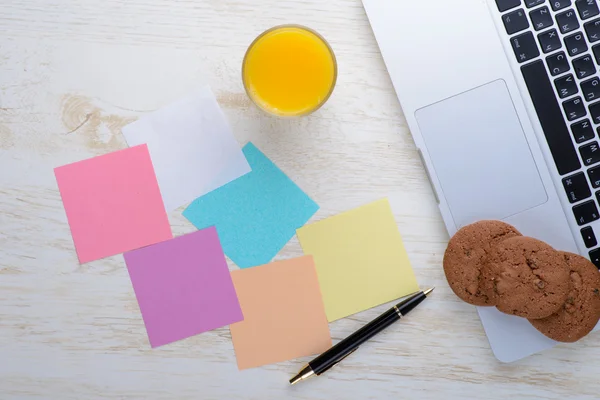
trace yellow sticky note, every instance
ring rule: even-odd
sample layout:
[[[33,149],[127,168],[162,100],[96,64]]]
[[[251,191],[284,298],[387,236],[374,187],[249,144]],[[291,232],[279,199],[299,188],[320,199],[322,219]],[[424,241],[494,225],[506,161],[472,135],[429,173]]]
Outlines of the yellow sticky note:
[[[418,291],[418,286],[387,198],[303,227],[297,230],[298,238],[305,253],[314,257],[327,317],[330,322]]]

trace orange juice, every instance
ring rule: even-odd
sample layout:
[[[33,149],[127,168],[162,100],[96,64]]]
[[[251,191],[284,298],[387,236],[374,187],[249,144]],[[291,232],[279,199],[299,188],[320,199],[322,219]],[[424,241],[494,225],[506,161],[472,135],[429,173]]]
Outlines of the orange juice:
[[[329,97],[334,88],[337,76],[337,66],[334,53],[329,45],[318,33],[305,27],[294,25],[274,27],[260,35],[250,46],[244,59],[242,72],[244,85],[249,96],[259,107],[269,113],[281,116],[299,116],[308,114],[319,108]]]

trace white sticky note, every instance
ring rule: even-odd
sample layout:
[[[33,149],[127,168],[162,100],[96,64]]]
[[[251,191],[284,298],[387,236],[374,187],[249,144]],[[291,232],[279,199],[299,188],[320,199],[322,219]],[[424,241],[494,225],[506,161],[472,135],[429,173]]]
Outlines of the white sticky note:
[[[166,209],[171,211],[230,182],[251,171],[251,169],[234,137],[225,117],[209,87],[205,86],[193,94],[176,102],[144,116],[137,121],[124,127],[122,131],[129,146],[147,144]]]

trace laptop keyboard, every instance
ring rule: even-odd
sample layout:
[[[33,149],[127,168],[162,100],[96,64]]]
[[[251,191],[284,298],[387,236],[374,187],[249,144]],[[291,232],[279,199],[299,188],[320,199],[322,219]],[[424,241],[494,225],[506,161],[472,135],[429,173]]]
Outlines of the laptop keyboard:
[[[600,78],[596,75],[600,66],[600,8],[597,0],[495,0],[517,61],[521,66],[521,71],[558,171],[563,176],[562,183],[568,199],[572,206],[573,217],[581,228],[582,239],[590,252],[590,259],[600,269],[600,249],[594,230],[589,224],[600,219],[600,145],[597,138],[600,133]]]

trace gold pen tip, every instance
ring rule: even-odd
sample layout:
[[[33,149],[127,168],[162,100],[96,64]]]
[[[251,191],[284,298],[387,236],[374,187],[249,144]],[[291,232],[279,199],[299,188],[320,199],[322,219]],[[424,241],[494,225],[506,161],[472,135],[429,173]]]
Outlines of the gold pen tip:
[[[314,375],[314,371],[312,369],[309,365],[306,365],[299,373],[289,380],[290,385],[293,385],[297,383]]]
[[[431,288],[425,290],[423,293],[427,296],[435,289],[435,287],[431,287]]]
[[[297,383],[302,380],[302,377],[299,375],[297,375],[295,376],[289,380],[290,385],[293,385]]]

